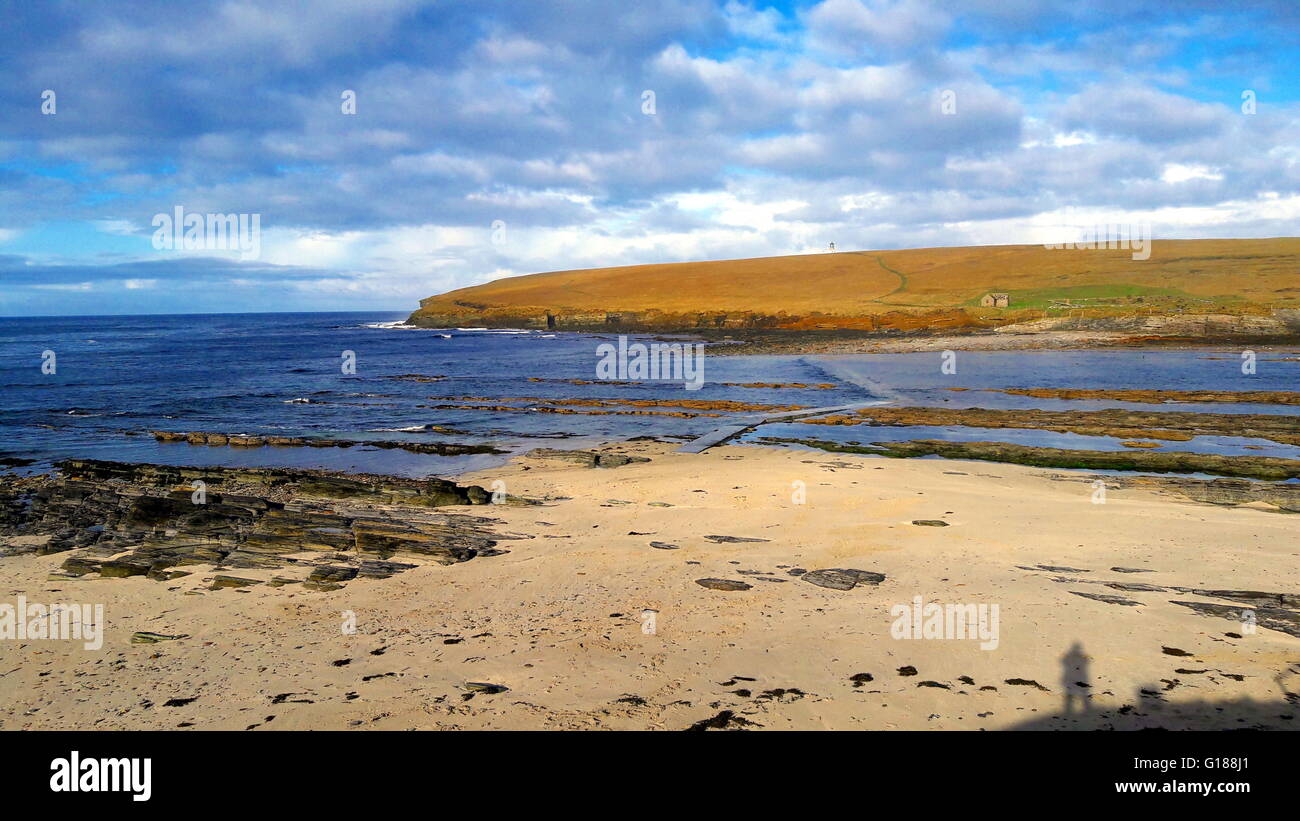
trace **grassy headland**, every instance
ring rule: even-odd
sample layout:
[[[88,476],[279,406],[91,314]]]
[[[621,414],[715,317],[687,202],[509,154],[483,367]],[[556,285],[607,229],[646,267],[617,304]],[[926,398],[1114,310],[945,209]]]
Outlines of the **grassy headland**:
[[[750,259],[644,265],[554,272],[507,278],[426,298],[409,321],[426,327],[477,326],[619,331],[816,331],[857,335],[906,332],[961,333],[995,329],[1041,333],[1061,330],[1119,332],[1135,338],[1282,337],[1300,335],[1300,238],[1156,240],[1148,260],[1135,260],[1129,250],[1052,250],[1039,245],[957,247],[832,253]],[[986,293],[1007,293],[1008,307],[983,307],[980,300]]]

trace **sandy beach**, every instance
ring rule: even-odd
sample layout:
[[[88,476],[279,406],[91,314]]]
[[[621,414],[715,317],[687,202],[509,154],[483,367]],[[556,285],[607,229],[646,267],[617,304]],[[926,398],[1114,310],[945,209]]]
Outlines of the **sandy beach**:
[[[1010,464],[868,457],[792,448],[726,446],[691,455],[662,442],[633,442],[599,450],[650,459],[608,469],[522,457],[504,467],[454,478],[534,502],[436,508],[491,518],[504,553],[446,565],[398,556],[419,566],[385,579],[358,578],[335,590],[307,590],[297,583],[211,590],[211,565],[170,580],[101,577],[49,580],[68,554],[7,556],[0,564],[5,600],[102,602],[107,628],[100,651],[67,641],[0,641],[0,726],[4,729],[689,729],[875,729],[1294,728],[1300,702],[1300,637],[1222,614],[1241,602],[1203,592],[1261,591],[1293,594],[1300,579],[1297,518],[1272,509],[1202,504],[1144,488],[1109,488],[1101,505],[1088,477]],[[915,603],[997,606],[996,648],[970,638],[895,638],[892,608]],[[138,631],[185,637],[153,643],[130,643]],[[253,568],[238,575],[263,581],[293,573]],[[1220,608],[1207,615],[1176,600]]]

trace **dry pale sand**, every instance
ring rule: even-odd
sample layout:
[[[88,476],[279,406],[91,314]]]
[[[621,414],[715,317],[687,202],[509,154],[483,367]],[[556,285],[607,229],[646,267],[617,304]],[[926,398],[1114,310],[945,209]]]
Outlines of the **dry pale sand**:
[[[45,581],[64,556],[17,556],[0,561],[0,600],[103,602],[108,628],[103,650],[90,651],[73,642],[0,641],[0,728],[112,728],[286,729],[683,728],[730,710],[734,726],[771,729],[983,729],[1114,726],[1295,726],[1300,686],[1300,639],[1262,627],[1252,634],[1233,621],[1196,614],[1170,600],[1216,601],[1180,592],[1122,592],[1091,581],[1296,593],[1300,588],[1300,518],[1257,510],[1200,505],[1139,490],[1114,491],[1098,506],[1087,483],[1055,481],[1043,470],[1010,465],[931,460],[905,461],[736,445],[690,456],[654,442],[612,448],[653,457],[650,463],[594,470],[531,461],[463,478],[485,486],[502,479],[511,495],[563,497],[540,506],[476,507],[533,539],[501,542],[510,553],[449,566],[428,564],[385,580],[357,580],[334,592],[309,592],[298,586],[207,591],[203,571],[170,583],[139,578]],[[890,607],[913,599],[1000,606],[1000,645],[987,651],[971,640],[892,639]],[[1088,692],[1086,711],[1063,719],[1063,657],[1076,642],[1086,656]],[[846,591],[823,588],[786,573],[788,569],[851,568],[885,573],[885,582]],[[128,643],[137,630],[189,634],[184,640],[148,645]],[[748,581],[753,589],[724,593],[694,583],[707,577]],[[508,691],[465,698],[468,681],[505,685]],[[1071,591],[1123,596],[1141,604],[1128,606],[1071,595]],[[760,538],[765,542],[711,544],[710,534]],[[343,611],[355,612],[357,633],[342,632]],[[644,610],[657,610],[653,634],[643,629]],[[796,481],[806,485],[806,504],[791,500]],[[943,519],[949,527],[914,526],[919,519]],[[1025,570],[1040,564],[1089,572]],[[676,544],[677,550],[651,549],[650,540]],[[1124,575],[1115,566],[1154,571]]]

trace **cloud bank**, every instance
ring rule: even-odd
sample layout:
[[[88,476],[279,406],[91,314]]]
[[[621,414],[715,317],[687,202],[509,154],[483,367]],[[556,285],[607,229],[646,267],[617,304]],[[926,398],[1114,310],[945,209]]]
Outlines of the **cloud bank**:
[[[990,0],[827,0],[809,3],[681,0],[636,3],[415,0],[89,4],[71,0],[7,9],[8,40],[0,61],[0,314],[279,310],[407,309],[429,294],[518,273],[608,265],[814,252],[833,242],[841,249],[1052,241],[1074,221],[1151,222],[1156,237],[1293,235],[1300,210],[1300,94],[1292,64],[1300,31],[1300,6],[1281,0],[1232,10],[1217,2]],[[262,233],[257,260],[208,248],[164,250],[153,248],[151,218],[181,205],[189,212],[260,214]]]

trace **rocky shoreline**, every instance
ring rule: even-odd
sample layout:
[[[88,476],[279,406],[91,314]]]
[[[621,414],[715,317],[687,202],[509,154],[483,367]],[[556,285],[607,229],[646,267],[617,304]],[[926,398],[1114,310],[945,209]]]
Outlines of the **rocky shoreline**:
[[[1094,488],[1099,480],[1110,490],[1123,490],[1130,489],[1147,490],[1195,502],[1223,507],[1248,507],[1266,512],[1281,511],[1300,514],[1300,485],[1293,483],[1279,483],[1227,478],[1206,479],[1177,476],[1132,476],[1110,475],[1102,476],[1073,474],[1054,474],[1050,477],[1057,481],[1082,483]]]
[[[532,504],[536,501],[436,478],[418,479],[314,470],[175,466],[80,459],[57,462],[54,474],[19,477],[0,474],[0,556],[70,554],[52,578],[73,580],[90,574],[114,578],[141,577],[168,582],[191,574],[186,567],[206,565],[215,573],[211,589],[252,586],[263,581],[220,574],[229,569],[281,570],[295,567],[310,574],[296,578],[275,576],[270,585],[303,582],[308,589],[334,589],[354,578],[383,578],[418,565],[388,561],[395,558],[446,565],[506,553],[497,542],[534,536],[499,532],[500,519],[457,512],[436,512],[436,508]],[[524,454],[521,459],[589,468],[612,468],[650,460],[620,453],[539,448]]]
[[[843,414],[835,414],[796,420],[801,424],[839,426],[859,425],[901,427],[921,426],[1002,429],[1033,429],[1092,436],[1131,439],[1155,439],[1164,442],[1188,441],[1204,434],[1264,439],[1283,444],[1300,445],[1300,417],[1280,414],[1229,414],[1143,411],[1123,409],[1053,411],[1037,409],[1005,409],[918,407],[870,407]],[[1155,448],[1157,443],[1144,443]]]
[[[902,458],[937,456],[947,459],[987,461],[1043,467],[1114,471],[1142,471],[1162,473],[1202,473],[1220,476],[1279,482],[1300,477],[1300,460],[1258,456],[1227,456],[1206,453],[1143,451],[1102,451],[1041,447],[989,441],[961,442],[929,439],[855,444],[796,437],[763,437],[759,441],[774,444],[796,444],[831,452],[865,454]]]
[[[70,553],[55,576],[59,578],[143,576],[164,583],[189,575],[191,566],[207,566],[214,574],[211,589],[252,586],[262,581],[224,574],[231,569],[298,570],[296,577],[275,576],[271,584],[303,583],[310,589],[333,589],[356,577],[382,578],[416,566],[392,558],[447,564],[503,553],[498,541],[532,537],[496,532],[494,518],[436,511],[439,507],[488,505],[491,496],[481,487],[444,481],[262,468],[198,468],[88,460],[69,460],[59,463],[56,475],[0,480],[0,535],[10,538],[0,555]]]
[[[273,435],[257,435],[211,432],[178,432],[155,430],[148,432],[157,441],[167,443],[184,443],[203,446],[245,448],[270,447],[348,448],[363,446],[385,449],[396,449],[414,453],[450,456],[473,454],[503,454],[509,452],[489,445],[439,442],[414,442],[377,439],[373,440],[357,440],[334,438],[315,438]]]
[[[1003,389],[980,389],[985,391],[1049,399],[1088,400],[1101,399],[1152,404],[1175,403],[1232,403],[1300,405],[1300,391],[1208,391],[1148,389],[1007,388]],[[949,388],[950,391],[965,391],[965,388]]]

